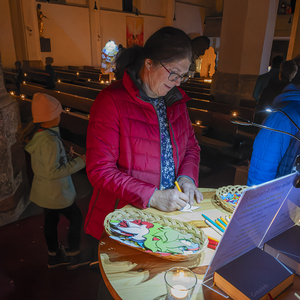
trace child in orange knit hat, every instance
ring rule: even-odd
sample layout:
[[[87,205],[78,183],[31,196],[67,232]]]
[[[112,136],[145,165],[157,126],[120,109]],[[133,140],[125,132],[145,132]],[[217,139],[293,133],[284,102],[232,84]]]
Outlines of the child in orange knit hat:
[[[27,127],[22,134],[22,139],[26,143],[25,150],[31,154],[31,165],[34,175],[30,195],[30,200],[44,209],[45,219],[44,234],[48,249],[49,258],[47,267],[52,268],[61,265],[70,263],[70,259],[65,254],[72,256],[79,254],[80,250],[80,236],[82,217],[80,210],[74,201],[76,194],[71,175],[85,167],[85,155],[68,160],[64,146],[60,137],[59,125],[62,108],[60,102],[52,96],[40,93],[37,93],[33,96],[31,109],[33,120]],[[57,228],[61,213],[70,221],[68,236],[68,245],[69,249],[65,252],[63,246],[59,244],[57,234]]]

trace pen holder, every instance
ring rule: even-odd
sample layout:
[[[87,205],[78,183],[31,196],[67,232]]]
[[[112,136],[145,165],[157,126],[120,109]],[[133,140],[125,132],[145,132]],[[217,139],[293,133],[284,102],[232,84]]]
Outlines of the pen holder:
[[[186,268],[182,267],[175,267],[170,269],[165,273],[164,277],[166,285],[167,293],[166,300],[190,300],[192,296],[195,287],[197,283],[197,278],[195,274],[190,270]]]

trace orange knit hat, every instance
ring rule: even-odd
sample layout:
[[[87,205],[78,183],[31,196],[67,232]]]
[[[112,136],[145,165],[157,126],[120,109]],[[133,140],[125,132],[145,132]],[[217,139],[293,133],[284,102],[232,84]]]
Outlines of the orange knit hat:
[[[31,108],[32,112],[33,119],[33,123],[40,123],[50,121],[54,119],[60,115],[62,111],[62,107],[60,102],[55,98],[49,95],[41,93],[35,93],[33,96]]]

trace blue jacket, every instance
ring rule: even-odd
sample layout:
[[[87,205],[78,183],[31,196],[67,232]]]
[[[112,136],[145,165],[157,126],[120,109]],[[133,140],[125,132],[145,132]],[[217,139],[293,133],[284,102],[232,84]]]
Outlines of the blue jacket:
[[[261,129],[254,141],[252,155],[248,177],[248,185],[256,185],[288,174],[292,171],[296,157],[300,152],[300,142],[288,135],[281,133],[275,132],[265,129]],[[275,98],[273,104],[274,109],[279,108],[289,115],[296,124],[300,127],[300,85],[289,84],[280,95]],[[271,114],[266,120],[265,125],[269,127],[287,132],[300,137],[300,133],[288,118],[282,113],[278,111]]]

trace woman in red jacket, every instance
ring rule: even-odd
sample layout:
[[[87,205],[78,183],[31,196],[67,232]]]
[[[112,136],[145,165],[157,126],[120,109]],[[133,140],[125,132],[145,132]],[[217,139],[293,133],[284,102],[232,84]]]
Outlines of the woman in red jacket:
[[[89,180],[93,186],[94,190],[85,222],[85,231],[100,240],[103,229],[103,222],[107,214],[128,204],[143,209],[151,206],[163,211],[172,211],[183,208],[187,203],[193,204],[195,198],[198,204],[203,197],[197,188],[200,158],[200,148],[196,139],[189,117],[186,104],[189,98],[178,86],[188,78],[188,73],[192,58],[191,39],[182,31],[172,27],[164,27],[153,34],[147,41],[144,47],[137,46],[123,50],[116,63],[126,68],[123,78],[104,89],[97,97],[91,109],[87,137],[86,167]],[[182,191],[181,193],[173,186],[176,179]]]

